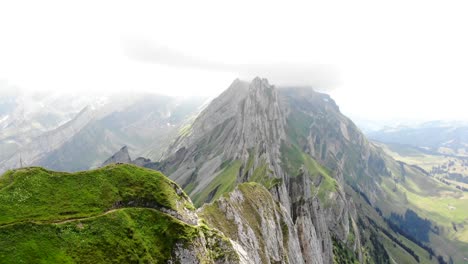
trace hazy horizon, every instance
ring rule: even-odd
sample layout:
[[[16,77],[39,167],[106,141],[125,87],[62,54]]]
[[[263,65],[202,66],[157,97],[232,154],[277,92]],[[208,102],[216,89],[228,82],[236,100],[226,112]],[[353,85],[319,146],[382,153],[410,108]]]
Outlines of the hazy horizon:
[[[468,38],[462,33],[468,21],[465,12],[467,5],[462,0],[441,4],[424,1],[398,1],[390,3],[376,3],[372,1],[312,3],[297,2],[286,5],[268,2],[243,2],[229,4],[212,1],[172,3],[141,2],[130,6],[122,2],[103,1],[72,4],[51,1],[39,3],[16,1],[0,4],[0,88],[0,95],[16,86],[29,93],[40,91],[59,91],[63,93],[86,93],[109,94],[124,92],[147,92],[179,96],[214,96],[225,90],[235,78],[248,80],[256,76],[267,78],[274,85],[304,85],[331,94],[344,113],[356,120],[380,121],[399,120],[403,121],[456,120],[468,120],[468,113],[461,110],[467,93],[468,79],[464,76],[468,69]]]

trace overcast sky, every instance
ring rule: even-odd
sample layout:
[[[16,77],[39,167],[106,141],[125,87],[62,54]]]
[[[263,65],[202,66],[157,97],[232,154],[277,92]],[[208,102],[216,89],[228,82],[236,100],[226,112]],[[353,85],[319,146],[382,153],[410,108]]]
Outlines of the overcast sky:
[[[310,85],[332,94],[344,113],[356,118],[373,120],[400,119],[468,119],[466,107],[468,83],[468,1],[374,1],[363,1],[278,2],[270,1],[198,1],[125,1],[88,1],[0,1],[0,79],[28,91],[45,90],[63,90],[107,93],[121,91],[147,91],[175,95],[213,95],[222,91],[237,77],[248,79],[260,74],[276,84]]]

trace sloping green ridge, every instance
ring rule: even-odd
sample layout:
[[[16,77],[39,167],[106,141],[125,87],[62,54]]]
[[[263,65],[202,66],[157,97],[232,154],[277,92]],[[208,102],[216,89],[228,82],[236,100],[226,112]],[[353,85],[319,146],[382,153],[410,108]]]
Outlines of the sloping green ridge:
[[[178,211],[177,204],[181,204],[185,207],[193,209],[188,197],[181,191],[179,196],[176,191],[178,188],[176,184],[159,172],[125,164],[111,165],[99,169],[75,173],[55,172],[36,167],[20,169],[7,172],[0,179],[0,225],[17,222],[30,221],[45,221],[87,217],[100,214],[111,209],[130,202],[137,203],[148,203],[155,207],[161,207]]]
[[[39,168],[28,168],[9,171],[0,178],[0,263],[164,263],[174,258],[173,253],[176,245],[193,252],[201,263],[212,263],[219,259],[232,263],[237,261],[238,257],[227,238],[205,225],[193,225],[182,221],[187,212],[195,210],[188,197],[176,184],[160,173],[131,165],[111,165],[95,170],[73,173],[54,172]],[[170,214],[179,214],[180,220]]]

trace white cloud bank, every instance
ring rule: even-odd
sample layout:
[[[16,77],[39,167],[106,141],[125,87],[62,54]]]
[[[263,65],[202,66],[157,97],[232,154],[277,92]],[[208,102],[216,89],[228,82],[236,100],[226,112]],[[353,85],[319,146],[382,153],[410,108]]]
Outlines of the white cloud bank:
[[[222,1],[138,1],[133,3],[121,1],[82,1],[74,3],[63,1],[1,1],[0,6],[0,79],[28,90],[66,90],[108,93],[118,91],[145,91],[181,95],[201,94],[208,95],[219,93],[236,77],[259,75],[272,79],[273,83],[303,84],[329,89],[343,111],[353,116],[370,119],[403,118],[436,119],[468,119],[468,111],[464,110],[468,86],[468,36],[466,32],[468,3],[464,1],[397,1],[388,2],[380,1],[290,1],[286,2],[266,1],[237,1],[230,3]]]

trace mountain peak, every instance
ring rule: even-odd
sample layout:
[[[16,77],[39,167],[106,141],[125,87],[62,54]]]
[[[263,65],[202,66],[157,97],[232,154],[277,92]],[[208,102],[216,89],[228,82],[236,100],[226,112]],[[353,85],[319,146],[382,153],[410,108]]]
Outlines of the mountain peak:
[[[270,85],[268,81],[268,79],[259,77],[257,76],[251,81],[250,85],[250,89],[267,88],[271,89],[272,88],[275,86]]]
[[[269,85],[268,79],[259,77],[260,76],[256,76],[252,81],[252,83],[265,83]]]
[[[275,87],[269,83],[268,79],[259,77],[257,76],[249,82],[249,81],[242,80],[237,77],[224,92],[217,98],[214,100],[220,100],[220,98],[228,98],[234,96],[238,98],[243,98],[247,96],[248,92],[259,90],[273,89]]]

